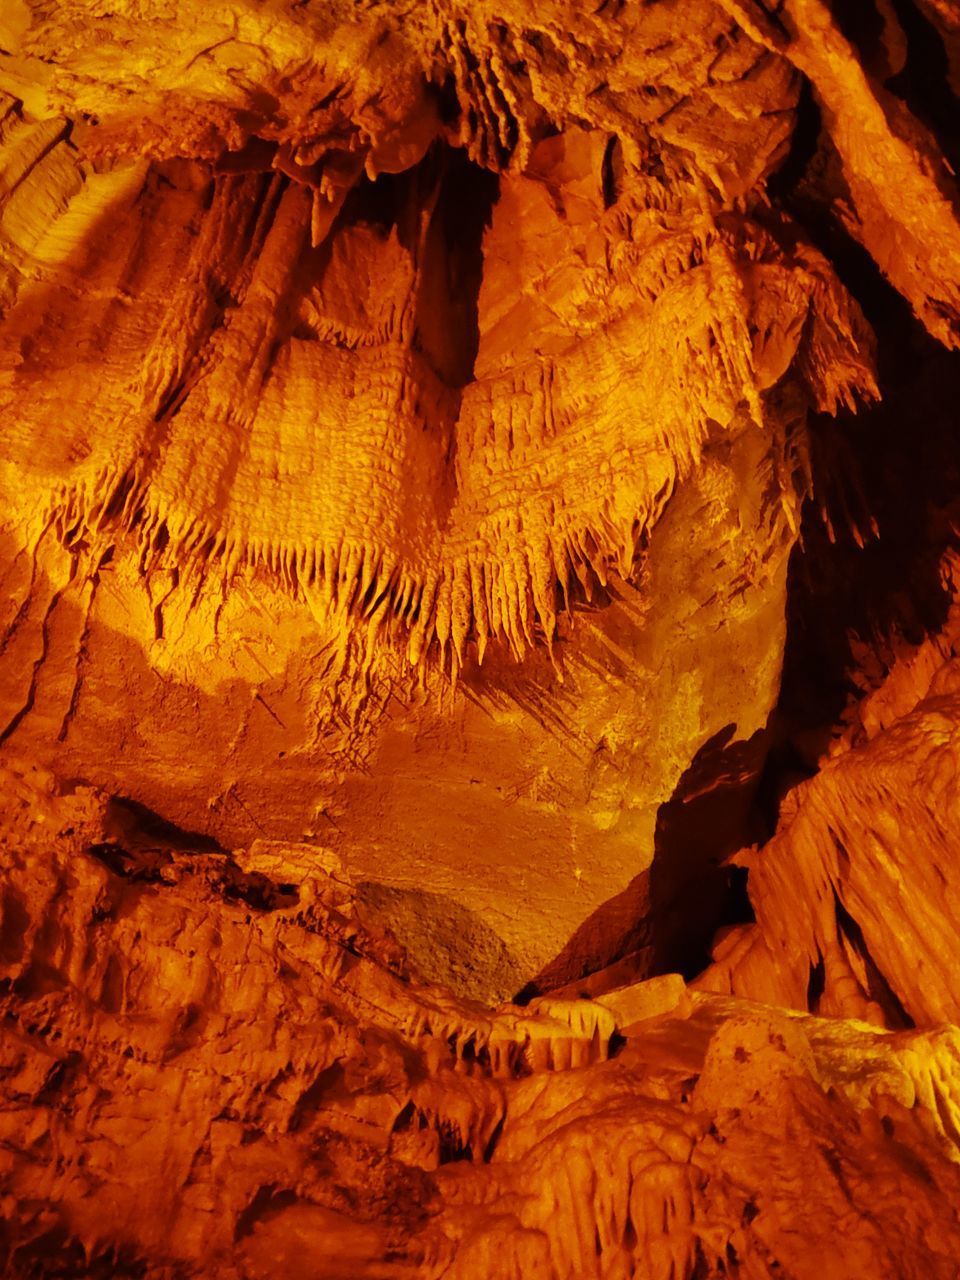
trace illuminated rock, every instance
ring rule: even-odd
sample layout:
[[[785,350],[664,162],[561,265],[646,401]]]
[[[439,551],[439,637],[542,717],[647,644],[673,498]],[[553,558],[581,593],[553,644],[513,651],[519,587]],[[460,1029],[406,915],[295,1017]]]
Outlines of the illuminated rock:
[[[960,289],[956,107],[960,21],[951,0],[603,3],[374,5],[6,0],[0,32],[0,1271],[15,1276],[434,1277],[954,1277],[960,1252],[957,830],[957,566]]]

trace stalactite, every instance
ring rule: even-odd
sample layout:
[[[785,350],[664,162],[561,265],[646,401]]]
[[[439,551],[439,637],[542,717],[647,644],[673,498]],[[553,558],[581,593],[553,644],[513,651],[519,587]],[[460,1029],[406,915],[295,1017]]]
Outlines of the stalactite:
[[[425,1280],[955,1279],[960,1248],[960,1068],[956,762],[960,755],[959,454],[952,425],[960,379],[960,233],[955,112],[960,46],[954,0],[545,2],[195,4],[195,0],[0,0],[0,1273],[20,1277],[421,1277]]]

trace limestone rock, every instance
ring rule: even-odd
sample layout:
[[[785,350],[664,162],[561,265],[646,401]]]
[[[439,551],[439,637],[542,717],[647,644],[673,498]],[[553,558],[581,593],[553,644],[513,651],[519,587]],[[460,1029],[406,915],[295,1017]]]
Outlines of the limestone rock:
[[[225,0],[5,0],[0,6],[0,1273],[17,1277],[372,1277],[708,1280],[951,1277],[960,1257],[960,1046],[956,768],[960,755],[960,448],[954,423],[960,386],[960,13],[954,0],[714,0],[376,3]]]
[[[758,921],[724,938],[701,984],[788,1006],[859,1017],[895,1027],[960,1021],[955,978],[960,962],[957,946],[957,875],[952,852],[958,827],[955,784],[960,667],[956,658],[957,614],[954,607],[942,632],[903,654],[885,681],[858,705],[856,717],[818,774],[790,792],[777,835],[762,848],[737,855],[737,861],[749,869],[749,891]],[[955,558],[945,567],[952,585]]]
[[[652,1276],[723,1266],[766,1275],[774,1260],[791,1275],[862,1273],[949,1276],[959,1244],[958,1032],[885,1034],[863,1024],[789,1015],[706,996],[639,1022],[622,1002],[547,1001],[491,1012],[408,980],[400,951],[358,918],[354,892],[336,866],[275,845],[231,854],[124,846],[110,836],[108,800],[87,787],[64,792],[33,769],[3,777],[20,802],[7,819],[2,889],[3,1119],[4,1268],[7,1274],[89,1274],[350,1275],[618,1274],[642,1264]],[[624,1047],[610,1059],[620,1009],[626,1008]],[[898,1214],[906,1195],[912,1208],[908,1230]],[[857,1223],[838,1247],[840,1224]]]

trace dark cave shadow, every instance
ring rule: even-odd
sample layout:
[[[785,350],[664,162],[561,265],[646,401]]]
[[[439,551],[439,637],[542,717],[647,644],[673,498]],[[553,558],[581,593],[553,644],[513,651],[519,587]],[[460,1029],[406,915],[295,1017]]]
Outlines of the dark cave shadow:
[[[901,297],[886,282],[864,250],[850,241],[831,255],[844,258],[844,271],[877,335],[881,402],[858,413],[810,417],[810,443],[814,498],[804,506],[800,540],[790,559],[787,595],[787,635],[775,740],[796,763],[813,770],[830,730],[861,691],[849,674],[864,665],[856,650],[858,639],[871,648],[867,679],[879,680],[891,665],[897,644],[916,645],[942,629],[953,599],[942,579],[940,565],[945,551],[957,546],[960,523],[960,437],[955,424],[956,406],[960,401],[960,352],[949,352],[927,333]],[[866,545],[859,545],[850,520],[863,530]]]
[[[227,854],[227,850],[210,834],[185,829],[141,802],[129,797],[114,794],[107,800],[106,819],[109,831],[118,833],[128,844],[150,846],[157,845],[184,852],[193,852]]]
[[[940,557],[956,543],[960,519],[960,433],[955,428],[956,406],[960,401],[960,352],[950,352],[930,335],[869,254],[845,229],[835,211],[836,202],[849,199],[838,159],[809,86],[804,84],[790,153],[769,184],[770,193],[831,263],[842,283],[859,303],[876,337],[880,402],[836,415],[810,414],[809,430],[813,499],[803,506],[800,540],[792,555],[788,575],[787,638],[780,698],[773,724],[774,751],[783,774],[812,773],[828,736],[858,691],[849,674],[864,662],[851,636],[869,645],[874,679],[882,678],[898,641],[917,644],[943,627],[952,598],[940,578]],[[949,157],[957,136],[955,103],[946,80],[946,54],[934,29],[914,8],[897,0],[893,3],[908,38],[904,70],[884,79],[877,27],[869,14],[845,13],[848,37],[874,62],[878,81],[933,129]],[[858,525],[865,545],[861,548],[851,523]],[[787,783],[782,780],[771,789],[783,792]]]
[[[658,810],[652,865],[635,877],[622,892],[601,905],[578,928],[559,953],[516,996],[521,1003],[548,991],[576,984],[609,968],[610,986],[673,972],[692,978],[709,964],[711,944],[719,927],[753,919],[745,889],[745,873],[723,864],[730,854],[769,833],[762,829],[755,804],[768,746],[768,732],[762,729],[746,740],[731,742],[736,726],[728,725],[701,747],[678,782],[673,794]]]

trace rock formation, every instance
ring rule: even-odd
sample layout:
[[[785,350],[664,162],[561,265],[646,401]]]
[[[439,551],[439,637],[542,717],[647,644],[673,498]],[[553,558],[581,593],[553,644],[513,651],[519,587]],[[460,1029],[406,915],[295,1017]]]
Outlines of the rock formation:
[[[955,796],[960,744],[960,448],[954,423],[960,387],[960,10],[952,0],[604,0],[599,4],[384,3],[2,0],[0,36],[0,1271],[16,1276],[261,1277],[953,1277],[960,1266],[960,813]]]

